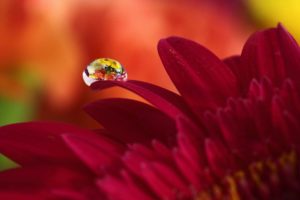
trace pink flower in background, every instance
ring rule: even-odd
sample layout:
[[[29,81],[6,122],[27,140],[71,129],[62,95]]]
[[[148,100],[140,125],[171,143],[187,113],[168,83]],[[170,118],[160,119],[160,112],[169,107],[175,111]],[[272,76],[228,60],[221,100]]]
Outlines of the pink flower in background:
[[[120,86],[136,93],[148,101],[153,106],[133,100],[118,98],[100,100],[86,106],[84,110],[102,125],[103,129],[91,131],[68,125],[50,122],[35,122],[9,125],[0,128],[0,152],[17,162],[21,167],[0,172],[0,197],[19,199],[39,199],[43,198],[64,199],[285,199],[296,199],[300,198],[299,155],[300,137],[299,133],[300,109],[299,91],[300,87],[300,47],[280,24],[278,27],[258,32],[252,35],[246,43],[240,56],[231,57],[222,61],[207,49],[192,41],[177,37],[164,38],[159,42],[158,51],[166,70],[181,95],[176,94],[161,87],[145,82],[131,80],[126,82],[116,81],[97,81],[90,86],[97,90],[114,86]]]

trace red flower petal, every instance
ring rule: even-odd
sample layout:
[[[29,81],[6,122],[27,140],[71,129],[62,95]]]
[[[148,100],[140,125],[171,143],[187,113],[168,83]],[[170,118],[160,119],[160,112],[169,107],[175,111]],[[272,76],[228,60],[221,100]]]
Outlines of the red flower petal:
[[[0,191],[0,198],[2,199],[21,200],[39,200],[44,199],[46,198],[44,194],[29,193],[29,194],[16,193],[15,191],[10,192],[4,191]]]
[[[173,151],[174,159],[181,171],[198,190],[202,187],[201,183],[206,177],[207,173],[205,169],[206,167],[206,158],[204,150],[204,140],[205,136],[203,134],[201,130],[185,118],[179,116],[177,120],[178,137],[177,135],[178,148]]]
[[[26,165],[32,163],[57,163],[59,162],[72,164],[73,163],[80,166],[77,159],[74,155],[67,147],[61,138],[61,134],[70,133],[77,135],[90,134],[90,132],[71,125],[61,123],[47,122],[30,122],[28,123],[24,123],[16,124],[0,127],[0,152],[7,156],[16,162],[22,165]]]
[[[62,137],[70,147],[78,156],[93,172],[97,174],[101,174],[108,171],[110,167],[114,164],[118,164],[120,156],[123,150],[119,144],[113,142],[99,136],[92,137],[80,136],[76,136],[67,134]]]
[[[172,118],[176,118],[178,114],[190,116],[192,115],[191,112],[180,96],[166,89],[147,83],[139,81],[132,81],[125,81],[127,82],[119,81],[98,81],[92,84],[91,87],[93,89],[102,89],[110,87],[117,86],[122,87],[131,91],[139,95],[154,105],[160,110],[165,113]]]
[[[208,161],[211,168],[214,172],[215,173],[221,178],[233,171],[237,169],[235,163],[234,164],[234,159],[231,153],[222,143],[217,140],[210,139],[206,139],[205,142],[205,149]]]
[[[204,162],[203,159],[205,157],[204,148],[204,140],[205,136],[204,135],[200,129],[185,118],[183,117],[178,117],[177,121],[176,122],[178,131],[177,138],[178,147],[188,161],[190,165],[190,168],[194,168],[196,171],[200,169]]]
[[[247,71],[242,68],[241,65],[241,60],[240,56],[233,56],[223,60],[223,61],[231,70],[234,74],[237,80],[237,86],[241,96],[247,94],[248,85],[249,84],[244,81],[252,78],[251,74],[247,74]]]
[[[158,167],[163,167],[163,165],[158,166],[158,163],[151,163],[147,162],[149,163],[141,163],[141,175],[154,192],[161,198],[159,199],[175,199],[179,196],[174,189],[175,188],[180,188],[182,186],[182,182],[178,178],[173,180],[173,184],[169,179],[173,176],[169,177],[167,176],[174,175],[171,171],[159,171]],[[179,187],[174,187],[174,185],[178,184],[181,186]],[[164,170],[166,170],[165,167]]]
[[[277,149],[284,149],[283,145],[286,147],[290,145],[292,145],[298,149],[299,149],[300,139],[299,133],[300,129],[299,123],[297,119],[290,113],[285,108],[282,104],[282,100],[279,97],[275,96],[272,102],[272,118],[276,131],[273,135],[274,139],[273,139],[276,143],[277,144],[281,144],[281,146],[277,145]]]
[[[203,187],[203,183],[206,181],[199,179],[199,171],[195,171],[192,167],[191,169],[190,166],[189,162],[179,149],[174,149],[173,154],[174,159],[176,163],[176,164],[181,172],[186,178],[193,186],[197,190],[201,189]],[[201,170],[203,170],[202,168]]]
[[[127,143],[133,143],[137,142],[144,143],[150,143],[152,139],[158,139],[166,144],[170,143],[176,132],[176,128],[173,120],[159,110],[149,105],[134,100],[124,99],[105,99],[90,104],[85,107],[86,112],[99,122],[111,134],[115,137]]]
[[[131,176],[130,175],[129,173],[124,170],[121,171],[122,178],[117,178],[109,175],[102,179],[98,181],[97,182],[98,186],[104,191],[113,199],[127,200],[129,199],[138,200],[142,199],[143,200],[151,200],[156,199],[159,197],[153,195],[155,194],[149,190],[143,183],[139,182],[139,180]]]
[[[158,45],[158,51],[162,61],[170,77],[180,93],[197,115],[201,118],[203,110],[214,109],[221,105],[224,105],[228,97],[237,95],[237,86],[235,77],[228,67],[212,53],[200,45],[192,41],[176,37],[171,37],[166,39],[161,40]]]
[[[39,197],[39,199],[46,199],[51,198],[56,199],[57,195],[53,193],[54,190],[63,189],[70,189],[74,191],[78,191],[78,196],[83,196],[84,192],[88,187],[90,191],[89,195],[95,194],[93,197],[101,195],[100,193],[93,184],[92,174],[87,171],[82,172],[78,170],[76,166],[63,167],[59,167],[52,165],[44,165],[34,164],[36,165],[29,166],[22,168],[18,168],[5,171],[0,173],[0,199],[7,199],[3,198],[10,193],[15,194],[16,197],[21,195],[27,198],[28,197],[32,196],[32,199],[37,199],[33,197]]]
[[[300,78],[299,80],[300,74],[300,48],[296,41],[295,40],[285,29],[280,23],[277,28],[277,32],[280,43],[281,51],[284,58],[285,65],[288,76],[296,82],[298,87],[300,87]]]
[[[277,36],[276,29],[267,29],[269,30],[254,33],[248,40],[245,45],[241,57],[241,61],[243,65],[243,70],[248,71],[245,73],[250,75],[246,77],[249,77],[245,80],[246,86],[250,82],[253,77],[259,79],[263,76],[267,76],[277,85],[283,80],[286,75],[283,57],[281,54],[280,45],[278,41]]]
[[[300,51],[299,47],[293,38],[285,31],[281,25],[276,28],[270,29],[253,34],[248,40],[245,45],[241,56],[241,60],[242,64],[241,67],[244,72],[243,74],[248,74],[244,81],[246,83],[243,85],[248,85],[252,78],[260,78],[266,76],[272,80],[276,85],[280,85],[287,76],[290,77],[296,81],[299,81],[300,71]],[[297,84],[300,85],[300,82]]]
[[[152,146],[155,151],[161,155],[167,158],[171,158],[172,154],[172,151],[163,144],[156,140],[153,140],[152,142]]]
[[[141,145],[135,144],[137,145],[131,145],[131,150],[127,152],[123,158],[123,161],[126,167],[134,174],[139,177],[142,177],[147,185],[153,189],[153,191],[156,191],[157,195],[161,195],[165,194],[165,192],[172,196],[175,195],[181,196],[182,195],[187,195],[188,191],[185,180],[182,176],[178,175],[179,172],[174,161],[172,161],[172,156],[171,152],[166,153],[166,149],[162,152],[156,151]],[[158,185],[166,189],[160,193]],[[185,192],[174,191],[173,188],[179,188]],[[159,148],[165,148],[161,143]],[[157,149],[158,142],[154,142]]]
[[[230,105],[223,110],[219,110],[217,114],[219,119],[219,124],[222,131],[223,137],[233,152],[239,156],[247,164],[254,160],[261,159],[265,158],[268,153],[268,149],[264,143],[267,138],[261,138],[256,128],[255,119],[251,111],[253,110],[251,102],[246,100],[231,100]]]
[[[187,185],[188,184],[185,179],[182,178],[179,174],[178,170],[174,170],[174,166],[169,166],[168,164],[164,164],[159,162],[153,162],[149,163],[150,166],[153,170],[158,176],[163,177],[164,181],[172,187],[170,188],[177,188],[182,192],[184,192],[184,194],[181,194],[177,193],[177,196],[183,195],[187,195],[189,193],[189,189]],[[177,191],[175,192],[180,192],[178,191]]]

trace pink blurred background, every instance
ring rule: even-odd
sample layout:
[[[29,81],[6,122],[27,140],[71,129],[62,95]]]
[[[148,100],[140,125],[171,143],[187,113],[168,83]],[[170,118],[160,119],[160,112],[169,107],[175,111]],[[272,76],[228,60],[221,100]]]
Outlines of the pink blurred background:
[[[98,92],[91,91],[83,82],[81,78],[82,70],[92,61],[97,58],[106,57],[113,58],[121,62],[128,72],[129,79],[144,80],[176,91],[167,76],[156,52],[156,46],[159,39],[173,35],[182,36],[197,41],[211,50],[221,58],[239,53],[246,39],[258,27],[252,18],[244,0],[113,0],[54,0],[50,1],[42,0],[0,0],[0,125],[22,121],[35,120],[57,120],[76,123],[82,126],[95,127],[95,122],[83,113],[81,107],[85,104],[100,98],[114,97],[139,98],[129,92],[116,88]]]

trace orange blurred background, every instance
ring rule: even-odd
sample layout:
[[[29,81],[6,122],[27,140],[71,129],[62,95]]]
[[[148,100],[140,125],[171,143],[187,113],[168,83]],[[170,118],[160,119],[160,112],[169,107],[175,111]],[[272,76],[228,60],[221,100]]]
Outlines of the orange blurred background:
[[[100,98],[115,97],[138,98],[129,92],[116,88],[94,93],[85,85],[81,79],[82,70],[92,61],[97,58],[106,57],[113,58],[121,62],[126,69],[130,79],[142,80],[162,86],[175,91],[163,68],[156,50],[156,46],[159,39],[173,35],[183,36],[201,43],[222,58],[234,54],[240,53],[242,46],[249,34],[257,28],[247,13],[250,13],[243,0],[115,0],[51,0],[0,0],[0,125],[21,121],[36,120],[59,120],[79,124],[83,126],[94,127],[95,123],[85,115],[81,108],[84,104]]]

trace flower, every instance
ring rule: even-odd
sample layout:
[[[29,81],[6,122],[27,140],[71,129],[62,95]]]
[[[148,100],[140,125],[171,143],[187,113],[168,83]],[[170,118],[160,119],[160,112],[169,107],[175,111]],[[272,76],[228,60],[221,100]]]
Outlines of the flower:
[[[0,197],[4,199],[10,198],[19,199],[39,199],[43,198],[66,199],[224,199],[298,199],[300,195],[299,162],[300,138],[299,134],[300,106],[299,94],[300,84],[300,47],[282,26],[277,27],[258,32],[252,35],[246,43],[241,55],[228,58],[222,61],[202,46],[192,41],[175,37],[160,40],[158,47],[159,54],[168,74],[179,91],[180,95],[154,85],[139,81],[97,81],[90,86],[97,90],[109,87],[118,86],[131,90],[149,101],[153,106],[133,100],[119,98],[100,100],[86,106],[85,110],[105,128],[91,131],[69,125],[50,122],[32,122],[5,126],[0,128],[0,152],[17,162],[21,167],[0,172]]]

